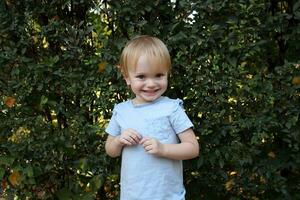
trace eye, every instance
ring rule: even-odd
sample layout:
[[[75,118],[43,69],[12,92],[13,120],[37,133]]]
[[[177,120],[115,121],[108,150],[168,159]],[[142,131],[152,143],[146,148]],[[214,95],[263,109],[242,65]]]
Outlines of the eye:
[[[160,78],[165,76],[165,74],[163,73],[159,73],[155,75],[157,76],[155,77]]]
[[[146,77],[143,75],[136,75],[135,77],[138,79],[144,79]]]

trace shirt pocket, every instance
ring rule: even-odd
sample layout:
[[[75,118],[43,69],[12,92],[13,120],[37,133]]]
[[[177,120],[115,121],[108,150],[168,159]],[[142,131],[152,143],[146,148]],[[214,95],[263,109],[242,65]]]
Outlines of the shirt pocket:
[[[157,139],[158,140],[164,140],[169,138],[170,134],[172,134],[174,131],[172,127],[169,118],[166,116],[162,116],[164,117],[154,118],[148,118],[145,120],[146,126],[146,131],[145,136],[146,136]]]

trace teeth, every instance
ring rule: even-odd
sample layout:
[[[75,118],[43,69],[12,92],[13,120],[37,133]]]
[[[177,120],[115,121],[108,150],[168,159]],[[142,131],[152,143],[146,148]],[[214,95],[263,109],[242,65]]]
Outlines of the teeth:
[[[143,91],[147,94],[154,94],[158,91]]]

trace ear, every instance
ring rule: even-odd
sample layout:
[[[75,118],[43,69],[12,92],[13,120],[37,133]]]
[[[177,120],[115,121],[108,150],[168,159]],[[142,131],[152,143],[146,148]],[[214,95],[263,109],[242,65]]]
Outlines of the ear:
[[[124,80],[125,79],[127,85],[129,86],[130,84],[130,80],[128,76],[124,76]]]

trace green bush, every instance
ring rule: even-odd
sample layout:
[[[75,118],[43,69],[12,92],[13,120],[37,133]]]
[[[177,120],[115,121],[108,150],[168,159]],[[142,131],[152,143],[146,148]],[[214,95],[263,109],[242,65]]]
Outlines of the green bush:
[[[38,1],[0,1],[0,121],[0,174],[1,184],[0,197],[11,199],[15,196],[19,199],[118,199],[119,159],[109,159],[104,150],[105,135],[104,129],[110,116],[113,105],[126,99],[130,96],[122,78],[116,67],[121,50],[129,39],[139,34],[155,35],[163,40],[169,48],[173,62],[169,89],[166,95],[184,99],[186,111],[194,123],[201,147],[201,157],[185,162],[185,182],[188,200],[207,199],[299,199],[300,181],[300,157],[299,153],[300,129],[299,115],[300,111],[300,61],[299,57],[300,37],[300,1],[213,1],[209,0],[203,1],[184,0],[180,1]]]

